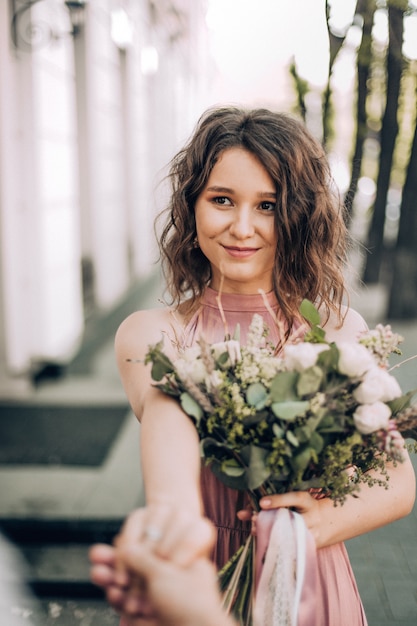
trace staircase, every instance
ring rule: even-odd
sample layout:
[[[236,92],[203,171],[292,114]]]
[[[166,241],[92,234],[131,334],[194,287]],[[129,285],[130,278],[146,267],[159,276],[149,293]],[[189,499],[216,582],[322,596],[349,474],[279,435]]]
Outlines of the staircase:
[[[8,539],[19,549],[27,566],[25,578],[29,589],[37,600],[34,606],[28,607],[23,600],[20,606],[14,607],[13,612],[25,619],[24,623],[37,626],[117,626],[119,622],[117,615],[108,605],[101,590],[93,585],[89,579],[89,568],[88,551],[91,544],[99,542],[110,543],[120,527],[122,520],[88,520],[76,521],[18,520],[8,519],[0,523],[0,528]]]
[[[14,593],[0,595],[0,626],[118,626],[119,618],[108,605],[101,590],[90,583],[88,554],[89,546],[97,542],[111,543],[127,514],[144,502],[141,482],[139,452],[139,427],[132,414],[118,435],[103,464],[92,467],[61,465],[0,464],[0,531],[20,552],[26,565],[23,578],[32,594],[19,596],[16,603]],[[0,401],[27,402],[35,407],[80,404],[107,407],[128,404],[119,379],[113,352],[113,337],[118,324],[131,312],[137,309],[159,306],[160,282],[154,275],[131,290],[117,309],[105,316],[89,320],[83,343],[77,356],[62,372],[50,368],[40,370],[29,385],[14,390],[0,383]],[[28,432],[23,445],[36,445]],[[7,580],[6,589],[15,582]]]

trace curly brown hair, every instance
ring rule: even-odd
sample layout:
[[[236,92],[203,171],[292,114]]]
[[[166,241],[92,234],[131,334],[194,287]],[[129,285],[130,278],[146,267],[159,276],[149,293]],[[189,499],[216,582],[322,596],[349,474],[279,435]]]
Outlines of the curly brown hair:
[[[207,110],[199,120],[194,133],[187,144],[172,160],[169,176],[172,187],[172,195],[167,209],[168,217],[160,238],[160,249],[163,272],[172,302],[188,311],[194,310],[211,277],[210,262],[195,244],[196,232],[194,209],[196,201],[206,184],[214,166],[224,151],[236,147],[244,148],[256,156],[275,183],[277,194],[277,207],[275,215],[275,227],[278,239],[273,274],[273,289],[290,329],[298,314],[300,303],[305,297],[323,308],[328,318],[331,310],[336,311],[341,321],[341,306],[345,293],[343,267],[346,259],[347,235],[342,205],[332,182],[328,161],[321,145],[306,129],[301,122],[289,115],[262,109],[248,110],[232,107]]]

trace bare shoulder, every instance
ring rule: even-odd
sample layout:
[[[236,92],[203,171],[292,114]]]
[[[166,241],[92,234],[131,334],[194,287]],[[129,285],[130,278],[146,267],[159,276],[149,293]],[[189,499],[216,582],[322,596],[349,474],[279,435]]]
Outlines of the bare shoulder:
[[[346,306],[342,306],[343,321],[341,326],[335,313],[332,312],[327,322],[323,327],[326,332],[326,338],[331,341],[347,341],[356,340],[360,334],[368,329],[367,323],[362,316],[355,310]]]
[[[142,359],[149,345],[159,342],[161,339],[166,338],[166,349],[169,349],[170,337],[173,341],[177,332],[178,334],[182,327],[182,321],[181,317],[176,315],[171,309],[166,307],[153,309],[140,310],[131,314],[120,324],[115,337],[115,344],[116,354],[124,359]]]

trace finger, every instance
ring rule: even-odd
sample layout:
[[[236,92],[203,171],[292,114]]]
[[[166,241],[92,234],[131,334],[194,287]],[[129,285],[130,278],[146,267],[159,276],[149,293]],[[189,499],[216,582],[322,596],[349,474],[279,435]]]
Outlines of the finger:
[[[238,510],[237,515],[238,519],[242,521],[251,521],[253,513],[253,510],[249,509],[243,509],[239,511]]]
[[[126,597],[126,593],[120,588],[116,586],[109,586],[106,591],[106,595],[108,603],[118,612],[122,611]]]
[[[146,509],[142,508],[134,511],[127,517],[119,533],[114,540],[115,545],[118,546],[125,543],[134,543],[138,541],[143,531],[145,516],[146,518]]]
[[[214,527],[210,521],[204,518],[185,521],[176,528],[176,532],[170,532],[165,534],[161,540],[155,547],[155,553],[162,558],[171,560],[176,564],[184,567],[188,565],[198,558],[209,556],[214,544],[216,533]]]
[[[115,552],[114,547],[106,544],[95,544],[91,546],[88,552],[89,559],[92,564],[103,564],[110,566],[114,566],[115,560]]]
[[[147,599],[142,595],[131,595],[126,598],[124,603],[123,612],[128,615],[135,616],[143,618],[154,618],[154,612],[153,608]]]
[[[109,567],[105,565],[99,564],[100,565],[95,565],[90,568],[90,578],[93,583],[98,586],[103,587],[107,587],[115,584],[114,573],[114,569]]]
[[[123,526],[121,532],[116,539],[116,545],[118,546],[137,543],[139,541],[152,544],[159,542],[166,529],[169,525],[172,518],[172,506],[164,503],[154,503],[145,508],[139,509],[130,514]]]
[[[291,508],[299,512],[305,512],[311,505],[312,497],[308,492],[302,491],[290,492],[283,494],[278,494],[265,497],[260,500],[260,507],[264,510],[279,508]]]
[[[151,578],[160,563],[153,553],[146,547],[140,544],[129,546],[125,546],[120,549],[120,557],[122,561],[131,572],[137,576],[147,578]]]
[[[120,587],[122,590],[128,587],[129,581],[129,577],[127,572],[121,568],[117,568],[116,559],[116,552],[114,547],[104,544],[96,544],[89,549],[89,558],[92,565],[90,572],[90,577],[93,583],[98,586],[106,588],[110,586]]]

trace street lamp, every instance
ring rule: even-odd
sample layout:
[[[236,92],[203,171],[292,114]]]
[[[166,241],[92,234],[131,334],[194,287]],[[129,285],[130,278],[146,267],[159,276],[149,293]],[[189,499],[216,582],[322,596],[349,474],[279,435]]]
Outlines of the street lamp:
[[[60,4],[51,4],[44,0],[9,0],[11,17],[11,36],[14,46],[19,49],[32,50],[46,44],[51,40],[59,39],[69,34],[75,38],[84,24],[87,0],[65,0]],[[45,9],[40,17],[32,20],[32,10],[35,5],[41,5],[43,2]],[[70,18],[71,28],[70,32],[62,26],[62,11],[66,10],[67,14],[66,19]]]
[[[72,26],[72,34],[74,37],[77,35],[84,24],[85,18],[85,11],[87,0],[65,0],[65,4],[67,8],[69,13]]]

